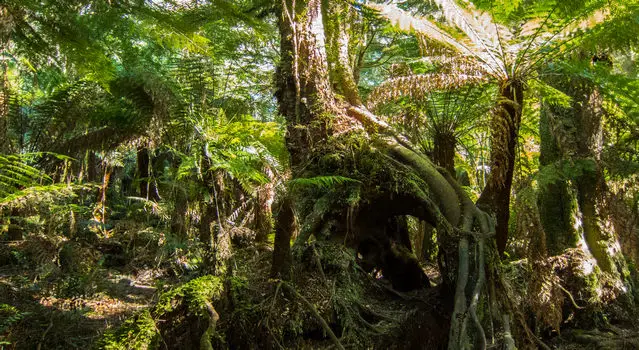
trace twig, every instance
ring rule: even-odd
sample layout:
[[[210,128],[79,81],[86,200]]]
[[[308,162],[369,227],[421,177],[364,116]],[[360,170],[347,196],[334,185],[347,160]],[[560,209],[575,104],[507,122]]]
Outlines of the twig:
[[[345,350],[339,340],[330,327],[324,319],[310,302],[295,290],[291,285],[286,282],[282,282],[282,286],[289,292],[293,295],[300,299],[304,305],[308,308],[317,320],[321,325],[324,330],[329,336],[337,348],[341,350]]]
[[[42,335],[41,340],[38,344],[36,349],[39,350],[41,349],[42,343],[43,343],[45,339],[47,334],[53,326],[53,322],[51,319],[50,322],[48,326]]]

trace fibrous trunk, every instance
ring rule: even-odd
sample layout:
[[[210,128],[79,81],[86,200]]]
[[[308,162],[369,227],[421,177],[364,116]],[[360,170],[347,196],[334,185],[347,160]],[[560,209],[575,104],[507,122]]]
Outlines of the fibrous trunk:
[[[500,254],[504,252],[508,238],[508,225],[510,214],[510,199],[516,154],[516,148],[521,118],[523,99],[523,82],[516,80],[506,80],[500,88],[500,100],[497,110],[492,119],[491,152],[490,173],[486,185],[477,203],[479,207],[494,215],[496,219],[496,236],[497,248]]]
[[[171,220],[171,231],[176,234],[181,241],[186,241],[187,237],[187,227],[186,222],[188,206],[188,195],[186,189],[178,185],[174,189],[174,208]],[[179,168],[181,161],[178,157],[172,160],[172,167],[177,171]]]
[[[274,195],[273,185],[271,183],[267,183],[258,188],[257,193],[255,197],[254,226],[256,233],[256,241],[261,242],[265,242],[269,234],[271,234],[273,228],[271,204],[272,204]]]
[[[433,159],[436,164],[441,167],[447,170],[451,175],[455,176],[455,168],[454,163],[456,142],[456,138],[452,133],[448,132],[435,132],[434,142]]]
[[[150,176],[149,171],[150,159],[149,152],[148,148],[144,147],[138,147],[137,154],[137,176],[139,183],[139,196],[142,198],[148,199],[149,189],[149,178]]]

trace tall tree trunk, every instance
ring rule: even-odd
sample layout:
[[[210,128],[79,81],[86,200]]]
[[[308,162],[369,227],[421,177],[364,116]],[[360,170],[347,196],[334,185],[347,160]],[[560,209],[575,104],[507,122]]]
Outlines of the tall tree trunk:
[[[593,83],[583,78],[570,78],[555,83],[572,97],[571,108],[558,109],[560,115],[555,115],[553,121],[561,135],[561,139],[558,143],[564,157],[570,160],[576,175],[574,179],[578,208],[581,215],[581,220],[584,238],[590,251],[603,271],[617,273],[613,255],[621,253],[614,250],[615,240],[614,233],[607,231],[603,226],[602,208],[606,190],[605,180],[601,166],[601,152],[603,144],[602,123],[603,112],[602,107],[603,99],[598,90]]]
[[[287,122],[286,142],[291,158],[293,177],[299,177],[303,163],[307,161],[314,146],[324,142],[339,123],[340,116],[344,116],[343,111],[339,111],[335,104],[335,97],[329,81],[328,65],[321,10],[321,0],[296,1],[285,0],[281,5],[281,15],[279,19],[281,58],[276,74],[277,89],[276,93],[280,114],[284,116]],[[324,113],[327,118],[317,118],[318,113]]]
[[[290,280],[292,263],[291,248],[290,244],[292,237],[296,236],[297,226],[293,206],[289,197],[285,196],[283,200],[281,201],[275,222],[275,235],[273,257],[271,269],[271,276],[275,278],[280,278],[284,280]]]
[[[508,239],[508,225],[510,214],[510,200],[516,153],[516,148],[522,112],[524,86],[522,81],[516,80],[507,80],[500,86],[500,100],[497,110],[492,119],[491,154],[490,173],[486,185],[477,203],[478,207],[494,215],[496,219],[496,240],[498,252],[502,254],[505,250]]]
[[[595,87],[585,87],[585,91],[580,91],[574,104],[576,132],[576,149],[574,154],[577,161],[582,160],[581,164],[584,168],[576,180],[577,200],[582,217],[582,224],[585,239],[591,252],[602,270],[608,272],[613,272],[614,264],[612,260],[612,256],[608,253],[608,249],[614,241],[613,234],[605,230],[602,225],[602,218],[600,212],[604,197],[605,189],[605,181],[600,163],[603,138],[602,137],[602,119],[603,113],[602,108],[603,98]]]

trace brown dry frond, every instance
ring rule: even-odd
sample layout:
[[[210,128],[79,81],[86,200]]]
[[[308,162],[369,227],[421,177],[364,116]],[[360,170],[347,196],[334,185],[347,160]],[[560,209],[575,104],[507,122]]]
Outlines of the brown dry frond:
[[[421,100],[428,96],[429,92],[436,90],[456,89],[463,86],[487,81],[487,76],[479,74],[459,74],[433,73],[431,74],[422,74],[398,77],[390,79],[384,82],[372,91],[367,102],[367,107],[371,110],[375,110],[377,106],[397,99],[403,97],[409,97],[416,100]]]

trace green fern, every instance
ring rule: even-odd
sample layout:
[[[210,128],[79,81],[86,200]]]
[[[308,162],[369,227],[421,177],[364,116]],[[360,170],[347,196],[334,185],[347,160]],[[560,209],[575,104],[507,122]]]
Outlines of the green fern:
[[[37,185],[41,183],[50,183],[52,179],[39,170],[27,164],[23,156],[13,155],[4,155],[0,154],[0,203],[4,203],[6,199],[26,189]]]
[[[358,180],[346,177],[340,176],[318,176],[310,178],[299,178],[291,180],[288,183],[290,190],[296,190],[303,187],[314,187],[327,190],[335,188],[336,186],[358,184],[362,183]]]

